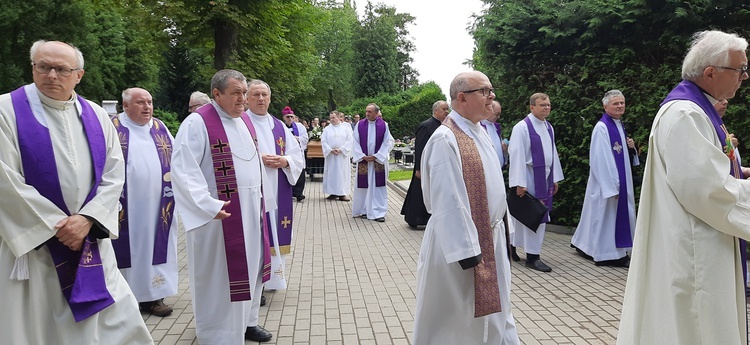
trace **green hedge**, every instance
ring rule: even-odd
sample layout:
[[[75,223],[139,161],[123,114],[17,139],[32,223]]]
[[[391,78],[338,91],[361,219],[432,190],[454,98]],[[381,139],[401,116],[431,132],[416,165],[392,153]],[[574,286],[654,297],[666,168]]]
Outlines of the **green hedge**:
[[[364,114],[367,104],[376,103],[381,108],[381,112],[385,121],[388,122],[391,133],[394,138],[413,137],[418,124],[428,118],[432,115],[432,104],[439,100],[446,100],[445,96],[439,86],[433,82],[429,82],[411,88],[407,90],[394,95],[388,95],[384,94],[373,98],[361,98],[355,100],[349,105],[338,109],[348,115],[359,114],[364,118]]]

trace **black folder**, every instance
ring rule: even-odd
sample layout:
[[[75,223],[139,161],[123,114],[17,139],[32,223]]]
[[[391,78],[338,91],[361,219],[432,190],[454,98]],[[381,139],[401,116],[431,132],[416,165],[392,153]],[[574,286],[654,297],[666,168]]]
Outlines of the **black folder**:
[[[547,212],[547,207],[539,200],[527,192],[523,197],[519,197],[516,193],[516,187],[512,187],[507,197],[508,210],[512,216],[534,232],[536,232],[544,217]]]

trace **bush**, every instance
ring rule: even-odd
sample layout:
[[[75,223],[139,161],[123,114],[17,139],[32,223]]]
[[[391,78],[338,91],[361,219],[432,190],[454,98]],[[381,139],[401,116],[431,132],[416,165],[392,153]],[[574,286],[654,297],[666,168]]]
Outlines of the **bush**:
[[[412,137],[419,123],[429,118],[432,114],[432,104],[439,100],[445,100],[445,96],[439,86],[433,82],[429,82],[411,88],[407,90],[394,95],[389,95],[385,94],[372,98],[362,98],[354,100],[350,105],[338,109],[348,115],[359,113],[364,119],[364,112],[367,104],[376,103],[381,108],[381,112],[385,121],[388,122],[391,133],[394,138],[401,138],[405,136]]]
[[[164,122],[167,127],[170,131],[173,136],[176,136],[177,130],[179,129],[180,123],[178,119],[178,115],[176,113],[164,110],[158,109],[154,109],[153,114],[154,117]]]

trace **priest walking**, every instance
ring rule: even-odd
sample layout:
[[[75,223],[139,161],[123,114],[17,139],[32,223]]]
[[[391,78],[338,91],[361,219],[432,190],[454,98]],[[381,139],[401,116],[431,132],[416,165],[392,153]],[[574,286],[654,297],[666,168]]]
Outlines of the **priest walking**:
[[[626,253],[631,249],[635,225],[635,209],[631,165],[628,148],[635,148],[633,139],[627,137],[621,118],[625,111],[625,97],[620,90],[609,90],[602,99],[605,112],[595,126],[592,133],[589,157],[590,171],[580,221],[571,242],[573,247],[583,256],[594,260],[597,266],[609,266],[628,267],[630,259]]]
[[[499,160],[488,135],[478,122],[489,116],[494,92],[489,80],[483,73],[474,71],[460,74],[452,81],[450,88],[453,110],[440,127],[432,134],[424,149],[421,170],[421,178],[425,204],[431,215],[423,238],[417,265],[417,304],[414,326],[413,345],[446,344],[479,344],[516,345],[520,344],[511,310],[511,278],[503,218],[507,210],[505,187]]]
[[[177,222],[173,220],[174,200],[171,179],[172,136],[162,121],[153,117],[153,103],[151,94],[142,88],[128,88],[122,94],[124,112],[114,117],[113,122],[117,130],[126,164],[125,169],[125,186],[120,198],[119,238],[113,242],[119,268],[140,304],[142,310],[151,314],[163,317],[171,314],[174,309],[163,302],[163,298],[177,294],[178,272],[176,249],[177,236],[176,231]]]
[[[421,161],[424,148],[427,142],[434,132],[441,124],[450,112],[450,108],[447,102],[441,100],[435,102],[432,107],[432,116],[428,119],[420,123],[415,133],[415,151],[414,155],[415,161],[413,175],[400,213],[411,228],[416,229],[421,225],[426,225],[430,217],[425,207],[423,199],[423,194],[421,186]]]
[[[750,181],[733,177],[741,169],[734,155],[731,139],[713,105],[720,100],[733,98],[743,81],[748,79],[747,41],[739,36],[718,31],[704,31],[696,33],[682,64],[682,81],[667,95],[654,119],[649,140],[649,152],[645,168],[631,260],[617,339],[617,345],[647,345],[747,344],[747,311],[739,239],[750,240]]]
[[[509,184],[518,196],[522,196],[527,192],[546,204],[548,211],[537,229],[530,229],[515,218],[511,217],[513,233],[511,233],[512,257],[515,262],[520,260],[516,252],[516,247],[524,247],[526,254],[526,267],[543,272],[551,272],[551,268],[541,261],[540,257],[546,226],[552,206],[553,195],[557,193],[559,181],[563,180],[563,174],[554,138],[554,132],[552,127],[546,119],[549,115],[551,110],[551,102],[548,95],[541,93],[535,93],[530,98],[530,107],[531,113],[515,125],[511,135],[509,147],[510,164],[509,169]]]
[[[354,142],[352,159],[357,165],[355,181],[355,190],[353,194],[352,216],[356,218],[360,217],[385,223],[385,216],[387,212],[387,190],[386,181],[388,176],[390,151],[395,143],[388,128],[388,124],[382,119],[379,106],[371,102],[366,108],[366,118],[358,122],[353,133]]]
[[[302,171],[299,176],[297,182],[293,185],[292,190],[293,197],[299,202],[302,203],[306,197],[304,196],[305,180],[304,168],[305,168],[304,154],[307,149],[307,145],[309,140],[309,136],[305,127],[298,123],[298,119],[291,107],[286,106],[282,111],[283,120],[286,127],[290,130],[297,141],[303,154]]]
[[[84,75],[84,62],[82,52],[68,43],[54,41],[37,41],[32,45],[30,53],[33,82],[0,97],[0,185],[3,191],[0,203],[0,333],[2,344],[154,344],[138,310],[136,299],[118,269],[110,238],[118,238],[117,204],[123,185],[125,168],[116,130],[104,109],[76,94],[74,89]]]
[[[187,233],[186,243],[192,301],[195,317],[196,335],[201,345],[244,345],[246,335],[263,335],[254,341],[269,341],[272,335],[260,326],[246,328],[252,304],[260,300],[263,281],[270,279],[270,255],[269,238],[264,215],[272,204],[268,202],[262,203],[264,194],[261,182],[265,180],[261,157],[255,144],[256,130],[244,111],[247,89],[246,79],[240,72],[233,70],[220,70],[211,79],[213,102],[199,108],[182,123],[175,140],[172,161],[172,175],[177,212]]]
[[[247,103],[248,110],[246,112],[257,131],[257,137],[258,147],[267,178],[264,182],[264,199],[273,205],[267,213],[268,227],[271,231],[272,277],[265,285],[265,289],[286,289],[286,274],[285,265],[286,257],[291,251],[293,220],[292,186],[296,183],[304,167],[304,160],[302,151],[294,135],[283,123],[268,112],[268,108],[271,102],[271,90],[269,85],[261,80],[250,80],[248,84]],[[248,327],[252,328],[257,325],[260,301],[256,301],[248,317]],[[257,334],[256,339],[265,339],[264,334]],[[248,335],[248,340],[254,340],[252,336]]]
[[[331,200],[350,201],[349,195],[351,188],[351,163],[350,159],[353,141],[353,134],[351,129],[347,123],[341,121],[342,113],[335,111],[331,112],[330,119],[331,124],[324,129],[321,138],[321,142],[323,153],[325,159],[323,179],[323,194],[330,194],[326,199]]]

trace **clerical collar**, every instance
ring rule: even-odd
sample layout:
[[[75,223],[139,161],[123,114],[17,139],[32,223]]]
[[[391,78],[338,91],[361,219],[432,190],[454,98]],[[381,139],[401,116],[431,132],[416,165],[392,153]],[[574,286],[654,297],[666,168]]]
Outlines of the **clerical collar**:
[[[271,115],[267,113],[266,115],[259,115],[254,113],[250,110],[247,110],[246,113],[248,113],[252,119],[253,119],[260,122],[265,121],[270,124],[271,122]]]
[[[44,105],[60,110],[67,110],[71,107],[74,107],[76,99],[77,99],[75,91],[73,91],[69,100],[63,101],[53,99],[45,95],[37,88],[37,92],[39,96],[40,100]]]
[[[451,117],[461,130],[468,134],[469,131],[473,131],[478,130],[481,126],[480,122],[474,123],[460,114],[454,110],[447,116]]]
[[[212,99],[212,104],[215,108],[220,117],[223,117],[231,119],[240,119],[240,117],[236,118],[235,118],[230,115],[217,103],[213,100]]]
[[[531,120],[538,123],[543,123],[547,121],[546,118],[542,120],[542,119],[537,118],[533,113],[529,113],[528,118],[529,116]]]
[[[127,113],[123,112],[119,114],[122,116],[119,116],[122,121],[128,125],[128,127],[134,126],[151,128],[153,121],[153,116],[149,121],[149,122],[143,125],[141,125],[135,122],[129,117]]]

